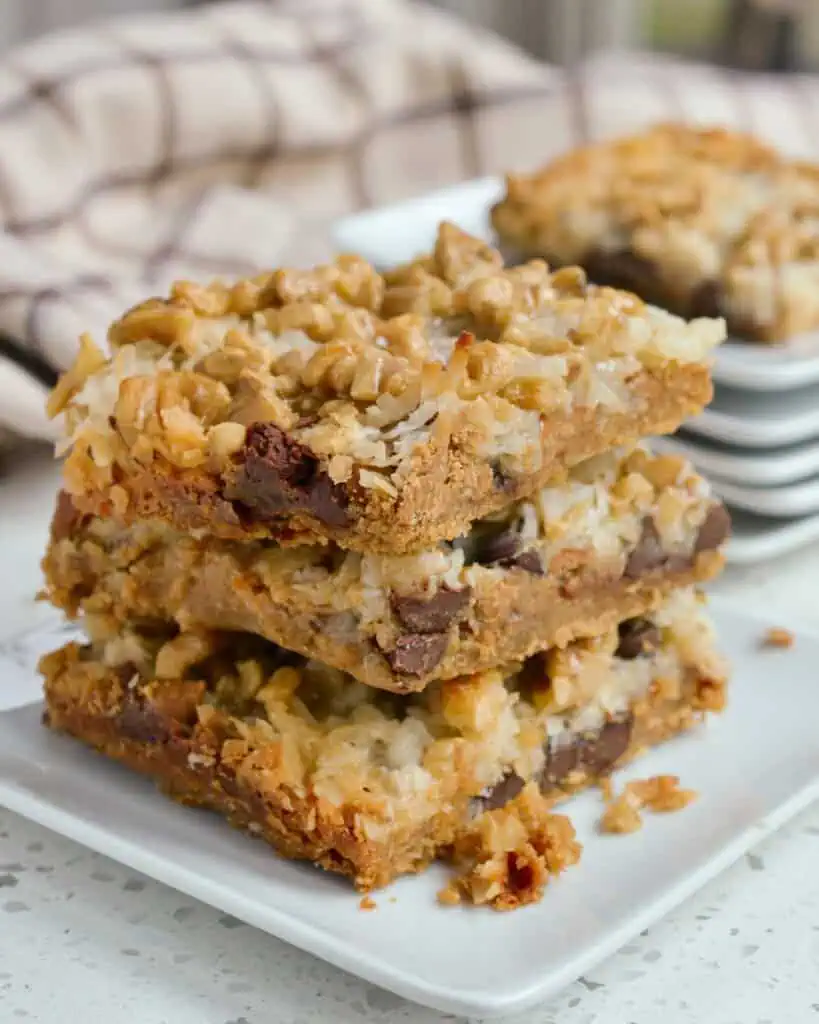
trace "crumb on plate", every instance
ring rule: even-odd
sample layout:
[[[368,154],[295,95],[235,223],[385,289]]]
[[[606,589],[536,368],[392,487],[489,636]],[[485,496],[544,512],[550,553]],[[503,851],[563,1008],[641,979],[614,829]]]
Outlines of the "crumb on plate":
[[[644,808],[660,813],[680,810],[696,799],[696,791],[679,788],[679,777],[671,775],[657,775],[644,780],[636,780],[627,784],[620,796],[610,800],[601,818],[599,825],[600,831],[605,833],[626,834],[639,830],[643,824],[640,811]]]
[[[549,801],[543,797],[535,784],[530,783],[504,807],[481,814],[471,826],[457,837],[450,855],[459,875],[437,894],[439,902],[445,905],[456,905],[462,901],[488,905],[497,910],[509,910],[539,900],[551,876],[557,875],[579,860],[582,847],[576,839],[573,825],[565,815],[551,813]]]
[[[795,639],[794,634],[790,631],[781,627],[771,627],[765,633],[762,639],[761,646],[767,648],[789,649],[794,645]]]

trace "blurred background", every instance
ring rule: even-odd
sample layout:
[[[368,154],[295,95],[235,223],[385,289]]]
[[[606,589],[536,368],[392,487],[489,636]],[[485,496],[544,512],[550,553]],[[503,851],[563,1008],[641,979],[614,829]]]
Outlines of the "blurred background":
[[[438,5],[504,35],[543,59],[566,64],[597,50],[641,47],[714,60],[730,66],[771,70],[784,70],[819,67],[819,0],[433,0]],[[0,47],[5,48],[52,29],[69,26],[108,15],[194,6],[203,0],[0,0]]]

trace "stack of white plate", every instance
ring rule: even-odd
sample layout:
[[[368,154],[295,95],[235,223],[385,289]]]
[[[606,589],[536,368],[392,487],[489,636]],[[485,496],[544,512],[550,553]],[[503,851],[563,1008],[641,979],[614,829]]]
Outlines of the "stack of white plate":
[[[732,509],[735,534],[728,554],[732,561],[749,563],[780,555],[819,537],[819,334],[796,339],[778,347],[730,340],[718,350],[714,368],[715,398],[707,410],[692,420],[675,437],[654,440],[654,448],[683,452],[712,483],[715,490]]]
[[[655,448],[684,453],[709,480],[733,512],[734,534],[728,550],[729,561],[746,564],[773,558],[819,538],[819,332],[776,346],[729,341],[718,351],[714,372],[717,393],[711,406],[673,438],[655,440]],[[413,258],[430,247],[439,221],[449,219],[472,233],[492,239],[487,212],[503,191],[501,180],[488,177],[343,219],[334,226],[334,241],[339,250],[354,251],[381,267]]]

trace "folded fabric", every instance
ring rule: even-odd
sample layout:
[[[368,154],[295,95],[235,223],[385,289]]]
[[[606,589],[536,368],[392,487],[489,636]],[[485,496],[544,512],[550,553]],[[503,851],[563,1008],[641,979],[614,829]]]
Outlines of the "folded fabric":
[[[395,0],[282,0],[278,2],[218,4],[174,15],[141,16],[45,38],[0,60],[0,426],[40,439],[54,436],[43,409],[48,379],[71,363],[82,330],[103,342],[107,325],[121,309],[149,295],[164,292],[173,278],[241,277],[278,263],[314,261],[330,254],[326,224],[341,214],[482,174],[534,166],[582,141],[627,132],[659,120],[677,119],[726,124],[756,132],[795,155],[813,158],[819,146],[819,76],[741,76],[711,68],[634,55],[597,59],[571,74],[541,65],[500,40],[432,9]]]

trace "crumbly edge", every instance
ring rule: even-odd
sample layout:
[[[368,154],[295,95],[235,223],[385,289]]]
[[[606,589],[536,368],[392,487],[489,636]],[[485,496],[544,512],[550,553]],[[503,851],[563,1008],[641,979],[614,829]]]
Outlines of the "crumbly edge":
[[[252,764],[222,757],[218,724],[191,737],[189,728],[171,714],[155,727],[166,735],[157,741],[132,738],[122,726],[126,688],[115,670],[79,661],[77,645],[69,645],[43,659],[46,705],[43,723],[56,731],[68,733],[104,755],[154,779],[167,796],[183,804],[205,807],[221,814],[230,824],[266,841],[285,857],[310,861],[328,870],[350,877],[359,891],[382,887],[400,874],[420,872],[438,856],[452,857],[467,817],[468,798],[443,807],[424,822],[409,829],[394,828],[376,841],[365,836],[357,824],[358,809],[353,802],[339,808],[310,793],[302,797],[285,786],[270,787],[276,769],[261,749]],[[724,704],[724,681],[700,678],[678,699],[668,700],[657,687],[631,705],[634,723],[628,748],[615,764],[619,767],[660,742],[699,723],[707,711],[720,711]],[[568,781],[543,794],[552,803],[598,780],[593,774],[577,771]],[[531,895],[517,890],[497,903],[511,905],[530,901]]]
[[[452,906],[465,900],[477,905],[487,905],[496,910],[507,911],[539,900],[550,880],[578,862],[582,849],[576,838],[572,823],[566,816],[551,813],[552,801],[542,795],[534,784],[528,783],[518,796],[503,807],[484,813],[460,831],[453,845],[450,856],[457,874],[438,895],[439,903]]]
[[[286,648],[327,663],[366,684],[398,693],[418,692],[435,680],[476,673],[495,665],[520,660],[551,646],[564,646],[579,637],[595,636],[659,606],[672,590],[715,577],[723,567],[724,557],[714,550],[698,553],[689,567],[656,569],[637,579],[625,579],[620,565],[603,562],[591,552],[571,551],[555,558],[542,577],[519,569],[505,570],[499,580],[486,573],[472,592],[468,621],[450,626],[448,648],[443,658],[429,672],[411,675],[393,671],[385,655],[375,648],[371,638],[357,629],[350,638],[333,633],[332,617],[322,616],[295,591],[273,600],[256,575],[229,555],[204,548],[199,564],[182,565],[172,551],[156,550],[142,568],[132,565],[123,584],[113,567],[108,575],[95,570],[80,545],[65,562],[56,543],[50,546],[43,564],[50,601],[70,614],[102,615],[121,624],[134,620],[174,619],[187,629],[227,629],[258,634]]]
[[[618,445],[630,444],[645,436],[674,432],[684,419],[702,409],[713,395],[709,371],[704,364],[666,365],[636,373],[627,385],[638,407],[626,412],[606,412],[591,406],[541,417],[541,469],[516,478],[500,474],[487,460],[469,454],[469,438],[454,432],[444,445],[431,441],[415,450],[407,478],[397,496],[374,489],[356,489],[350,496],[348,526],[331,526],[306,513],[295,513],[265,524],[241,519],[224,493],[228,478],[199,469],[181,470],[158,458],[147,466],[124,458],[118,468],[116,483],[95,487],[89,480],[82,484],[68,475],[67,487],[81,512],[104,516],[115,515],[130,523],[146,518],[162,520],[183,531],[202,531],[221,538],[245,540],[256,537],[273,537],[283,544],[320,543],[331,539],[343,547],[368,553],[401,554],[420,551],[465,533],[473,519],[484,517],[562,477],[569,467]]]

